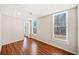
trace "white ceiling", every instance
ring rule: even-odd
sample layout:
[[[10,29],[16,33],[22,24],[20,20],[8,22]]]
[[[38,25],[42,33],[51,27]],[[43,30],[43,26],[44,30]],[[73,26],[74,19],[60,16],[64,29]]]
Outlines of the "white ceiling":
[[[63,10],[75,7],[77,5],[75,4],[0,4],[0,12],[7,15],[17,17],[25,18],[29,18],[29,16],[30,18],[29,13],[32,12],[32,17],[39,17],[43,16],[57,12]]]

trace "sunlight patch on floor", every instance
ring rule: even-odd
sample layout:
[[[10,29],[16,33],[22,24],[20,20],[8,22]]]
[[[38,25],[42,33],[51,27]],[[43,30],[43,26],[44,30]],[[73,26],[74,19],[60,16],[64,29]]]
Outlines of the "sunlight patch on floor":
[[[31,48],[32,50],[31,54],[35,55],[36,53],[37,55],[37,44],[34,42],[33,41]]]
[[[23,45],[23,49],[28,49],[28,41],[26,40],[28,40],[25,36],[24,38]]]

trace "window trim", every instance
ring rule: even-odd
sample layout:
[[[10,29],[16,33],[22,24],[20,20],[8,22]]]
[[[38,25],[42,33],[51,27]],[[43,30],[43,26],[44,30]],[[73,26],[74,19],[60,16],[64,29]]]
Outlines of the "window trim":
[[[52,39],[53,41],[62,42],[66,42],[68,45],[68,11],[62,11],[64,12],[60,12],[52,15],[53,19],[52,22],[52,24],[53,22],[52,27],[53,25],[52,30],[53,28],[52,33]],[[55,38],[54,35],[54,16],[61,14],[63,13],[66,13],[66,38],[62,40],[63,39]]]

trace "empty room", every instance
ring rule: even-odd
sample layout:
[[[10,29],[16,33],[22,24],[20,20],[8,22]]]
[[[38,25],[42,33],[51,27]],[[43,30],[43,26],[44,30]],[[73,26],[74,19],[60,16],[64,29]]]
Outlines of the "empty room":
[[[79,27],[79,17],[78,19],[79,13],[79,5],[75,4],[0,4],[0,55],[78,55],[79,53],[79,29],[78,31]]]

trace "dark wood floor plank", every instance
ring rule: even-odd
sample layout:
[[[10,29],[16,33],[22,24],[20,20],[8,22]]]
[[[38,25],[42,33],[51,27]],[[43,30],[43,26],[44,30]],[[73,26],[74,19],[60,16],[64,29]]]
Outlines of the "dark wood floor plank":
[[[23,56],[24,52],[22,49],[22,45],[21,47],[19,43],[16,43],[16,47],[19,47],[17,49],[20,53],[21,56],[22,54]]]
[[[6,45],[6,51],[7,55],[10,55],[11,53],[12,52],[10,47],[8,46],[10,45]]]
[[[2,46],[1,55],[73,55],[73,54],[63,50],[55,47],[53,46],[51,46],[45,43],[29,38],[25,38],[27,39],[23,40],[9,44],[5,45]]]
[[[5,44],[3,48],[2,46],[2,48],[1,51],[2,49],[1,53],[2,55],[6,55],[7,53],[6,46]]]

